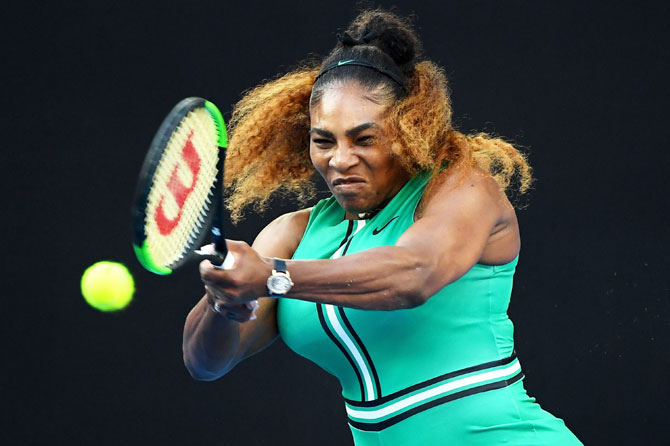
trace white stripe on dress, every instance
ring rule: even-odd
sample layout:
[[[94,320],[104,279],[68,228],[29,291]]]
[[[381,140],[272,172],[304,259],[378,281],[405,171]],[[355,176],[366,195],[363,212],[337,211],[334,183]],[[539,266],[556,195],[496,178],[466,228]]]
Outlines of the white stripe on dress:
[[[353,357],[362,373],[366,392],[364,399],[368,401],[375,399],[374,390],[374,386],[372,381],[371,372],[367,366],[360,351],[341,325],[337,317],[334,306],[330,304],[324,304],[329,321]],[[349,238],[349,240],[365,226],[366,220],[355,220],[357,226],[355,231]],[[348,244],[347,240],[331,257],[332,260],[341,257],[343,251]]]
[[[376,410],[368,411],[357,410],[346,406],[347,413],[351,417],[368,420],[374,420],[400,411],[412,405],[453,390],[473,384],[507,376],[520,371],[520,362],[516,360],[504,368],[471,376],[453,381],[419,393],[411,396],[385,407]]]

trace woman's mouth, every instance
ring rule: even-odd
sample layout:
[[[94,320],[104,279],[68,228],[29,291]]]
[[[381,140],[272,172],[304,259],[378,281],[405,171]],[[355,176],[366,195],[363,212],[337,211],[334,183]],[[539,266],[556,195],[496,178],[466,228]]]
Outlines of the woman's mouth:
[[[332,181],[332,187],[340,192],[346,192],[353,191],[361,187],[365,184],[365,180],[360,177],[351,176],[349,177],[341,177],[337,178]]]

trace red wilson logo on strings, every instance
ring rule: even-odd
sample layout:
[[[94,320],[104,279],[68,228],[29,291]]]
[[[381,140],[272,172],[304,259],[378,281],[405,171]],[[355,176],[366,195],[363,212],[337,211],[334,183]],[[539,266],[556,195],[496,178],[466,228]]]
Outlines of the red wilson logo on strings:
[[[179,163],[176,163],[173,169],[169,180],[167,184],[168,189],[173,196],[179,209],[177,215],[171,219],[167,217],[163,208],[163,203],[166,197],[164,193],[161,198],[155,213],[154,219],[159,229],[160,234],[164,236],[169,235],[179,223],[182,216],[183,207],[188,197],[192,192],[197,184],[197,176],[200,170],[201,159],[191,140],[194,132],[191,130],[181,152],[181,156],[188,167],[192,175],[192,181],[190,187],[183,184],[178,177]]]

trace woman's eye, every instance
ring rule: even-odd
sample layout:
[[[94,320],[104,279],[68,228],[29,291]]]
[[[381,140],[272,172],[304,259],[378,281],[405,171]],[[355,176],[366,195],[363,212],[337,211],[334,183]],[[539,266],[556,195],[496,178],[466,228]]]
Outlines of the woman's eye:
[[[328,145],[333,143],[331,141],[327,139],[316,138],[312,140],[312,142],[318,145]]]
[[[357,143],[361,145],[373,145],[375,141],[375,138],[372,136],[364,136],[357,139]]]

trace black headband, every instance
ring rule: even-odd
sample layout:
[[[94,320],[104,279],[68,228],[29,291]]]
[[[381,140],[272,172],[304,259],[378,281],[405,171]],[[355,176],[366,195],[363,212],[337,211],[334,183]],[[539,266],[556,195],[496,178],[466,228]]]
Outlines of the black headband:
[[[341,66],[351,65],[356,66],[360,66],[372,69],[387,76],[401,86],[405,92],[408,92],[408,86],[405,80],[400,76],[388,70],[382,68],[372,63],[365,60],[355,59],[346,59],[335,62],[328,65],[322,69],[315,79],[315,83],[322,75],[331,70]]]

